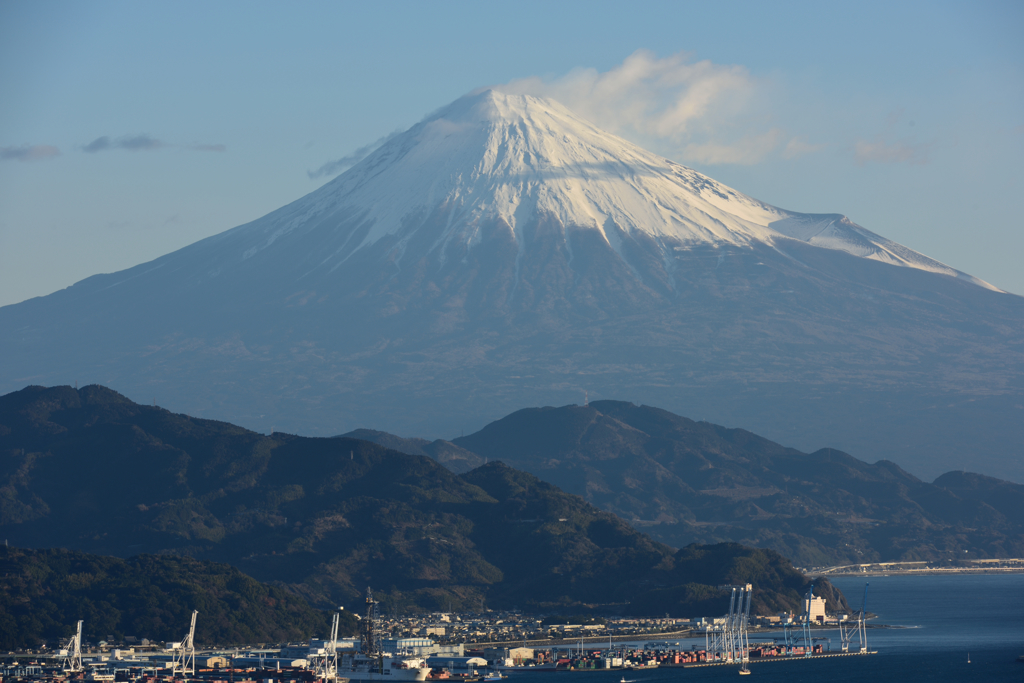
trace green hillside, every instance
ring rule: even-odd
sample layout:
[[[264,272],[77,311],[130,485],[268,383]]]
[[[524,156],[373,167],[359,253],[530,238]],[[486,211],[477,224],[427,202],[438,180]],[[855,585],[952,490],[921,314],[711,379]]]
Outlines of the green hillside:
[[[304,600],[280,588],[263,584],[228,565],[184,557],[144,555],[123,559],[63,550],[34,550],[0,547],[0,649],[35,647],[48,640],[52,645],[69,637],[77,620],[83,620],[83,638],[94,643],[112,636],[119,641],[128,635],[157,641],[180,640],[187,631],[193,609],[199,611],[195,640],[198,646],[233,643],[275,642],[300,639],[328,632],[330,614],[311,608]],[[355,632],[354,618],[346,615],[345,630]]]

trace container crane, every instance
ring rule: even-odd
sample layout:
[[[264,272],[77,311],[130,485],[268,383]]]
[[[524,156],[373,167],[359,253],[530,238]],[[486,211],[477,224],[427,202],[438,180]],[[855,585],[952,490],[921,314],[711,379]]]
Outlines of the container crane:
[[[746,602],[740,627],[740,645],[742,650],[741,655],[741,668],[739,672],[740,675],[750,675],[750,671],[748,667],[749,659],[749,643],[748,630],[749,614],[752,591],[752,584],[746,584],[745,589],[745,596]]]
[[[752,583],[745,586],[746,597],[746,602],[743,616],[741,624],[740,637],[740,646],[742,650],[742,661],[745,663],[749,661],[749,638],[748,633],[749,615],[751,603],[752,591]]]
[[[813,594],[813,582],[808,592],[805,607],[805,616],[803,628],[803,636],[805,652],[804,657],[810,657],[812,653],[813,647],[810,631],[810,616]]]
[[[66,646],[60,650],[60,656],[64,657],[63,667],[63,671],[67,673],[78,673],[83,671],[82,656],[81,649],[83,620],[77,621],[77,631],[75,635],[71,637]]]
[[[737,589],[733,586],[730,602],[729,614],[726,623],[725,645],[727,650],[726,661],[730,663],[734,661],[736,649],[735,636],[736,617],[735,606],[737,594]],[[742,607],[742,596],[740,600]]]
[[[848,652],[853,632],[853,626],[844,626],[844,621],[839,621],[839,627],[841,643],[841,650],[844,654]]]
[[[336,612],[333,616],[330,637],[328,641],[324,643],[324,648],[315,655],[313,665],[314,674],[317,680],[328,681],[336,681],[338,669],[337,662],[337,639],[340,617],[340,613]]]
[[[866,582],[862,603],[862,607],[855,630],[860,648],[859,651],[863,653],[867,651],[866,636],[865,611],[866,607],[866,596],[868,585]],[[854,627],[847,626],[844,630],[842,622],[840,622],[840,633],[842,644],[842,652],[848,652],[854,635]]]
[[[189,631],[183,640],[179,643],[171,643],[172,652],[171,671],[172,678],[178,674],[195,676],[195,658],[194,635],[198,611],[194,610],[191,617],[191,622]]]
[[[748,627],[752,588],[751,584],[731,586],[731,594],[728,614],[721,625],[709,625],[705,631],[707,652],[709,661],[732,663],[749,660],[749,650]],[[729,588],[724,585],[719,588]]]

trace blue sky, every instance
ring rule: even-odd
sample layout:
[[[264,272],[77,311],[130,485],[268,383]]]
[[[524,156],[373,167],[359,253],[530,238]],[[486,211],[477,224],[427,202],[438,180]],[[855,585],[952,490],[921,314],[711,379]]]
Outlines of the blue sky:
[[[764,201],[795,211],[842,213],[869,229],[1015,293],[1024,294],[1024,227],[1018,205],[1024,196],[1024,2],[789,3],[345,2],[38,2],[0,0],[0,306],[49,293],[93,274],[129,267],[260,216],[309,192],[330,179],[312,173],[480,86],[507,84],[556,97],[604,127]]]

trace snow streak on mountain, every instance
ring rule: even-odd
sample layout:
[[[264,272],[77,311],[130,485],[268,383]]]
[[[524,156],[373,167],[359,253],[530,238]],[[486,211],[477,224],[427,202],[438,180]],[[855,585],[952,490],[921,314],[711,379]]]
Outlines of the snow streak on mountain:
[[[61,292],[0,309],[0,392],[35,384],[100,382],[142,401],[251,426],[325,435],[365,427],[421,436],[451,437],[525,406],[577,402],[582,395],[640,401],[698,418],[745,428],[807,451],[833,445],[868,461],[888,457],[924,476],[964,466],[1024,481],[1024,465],[1003,455],[1024,449],[1024,300],[864,229],[840,214],[800,214],[766,204],[598,129],[554,101],[484,90],[461,98],[390,141],[320,189],[266,216],[124,272],[91,277]]]

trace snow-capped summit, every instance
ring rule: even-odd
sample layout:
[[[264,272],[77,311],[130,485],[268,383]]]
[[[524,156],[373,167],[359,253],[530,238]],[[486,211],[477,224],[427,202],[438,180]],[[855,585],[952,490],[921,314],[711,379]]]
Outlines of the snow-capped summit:
[[[1024,464],[1000,457],[1024,449],[1019,406],[1024,404],[1024,298],[1012,296],[862,228],[839,214],[804,214],[776,208],[599,129],[554,101],[484,89],[461,98],[390,140],[352,168],[306,196],[259,219],[122,272],[91,277],[61,292],[0,309],[0,394],[31,384],[105,383],[132,398],[256,428],[329,436],[362,427],[425,437],[451,437],[524,407],[575,402],[584,396],[632,400],[755,432],[805,450],[836,446],[868,461],[886,457],[925,475],[965,466],[1024,482]]]
[[[838,215],[809,215],[786,211],[753,199],[693,170],[652,153],[594,126],[556,101],[487,89],[462,97],[393,139],[343,174],[297,203],[287,221],[261,221],[245,228],[254,241],[240,253],[246,259],[292,232],[321,231],[322,267],[331,269],[387,235],[399,237],[391,255],[401,260],[406,243],[422,227],[444,222],[427,249],[444,261],[451,246],[470,247],[483,238],[483,230],[507,230],[512,240],[525,250],[522,227],[543,215],[560,228],[566,248],[571,248],[571,230],[595,230],[613,250],[622,255],[622,238],[641,233],[656,241],[665,259],[671,259],[675,251],[699,245],[746,246],[756,242],[770,246],[789,238],[871,259],[960,277],[993,290],[993,286],[879,236]]]

